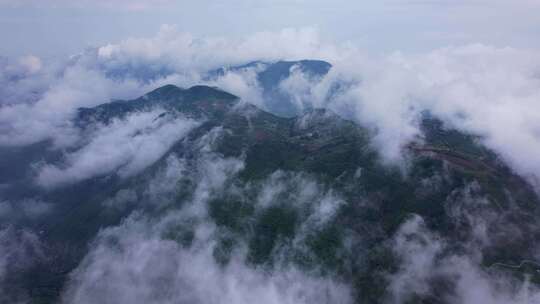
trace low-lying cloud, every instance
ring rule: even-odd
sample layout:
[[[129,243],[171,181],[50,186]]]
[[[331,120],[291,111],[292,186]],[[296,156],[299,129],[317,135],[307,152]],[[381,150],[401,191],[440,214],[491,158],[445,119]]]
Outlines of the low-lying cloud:
[[[540,78],[539,55],[536,51],[511,48],[499,48],[478,44],[444,48],[421,54],[396,53],[379,56],[370,56],[349,45],[335,45],[324,41],[315,29],[287,29],[282,31],[257,33],[243,39],[199,38],[167,25],[154,38],[132,38],[86,51],[63,63],[44,62],[32,56],[3,62],[5,67],[0,79],[4,85],[0,93],[0,145],[26,145],[52,138],[57,147],[69,146],[78,139],[69,122],[78,107],[98,105],[113,99],[127,99],[136,97],[162,84],[171,83],[186,87],[202,83],[219,86],[262,108],[268,108],[256,76],[256,68],[229,71],[213,80],[204,79],[206,72],[215,68],[232,66],[258,60],[268,61],[313,58],[327,60],[333,64],[331,71],[321,79],[311,79],[297,69],[292,71],[291,76],[280,83],[279,89],[298,108],[325,107],[376,131],[374,142],[386,161],[400,161],[404,145],[422,135],[418,126],[420,114],[426,110],[444,120],[447,126],[481,136],[488,147],[494,150],[518,172],[534,181],[540,172],[540,129],[537,104],[540,94]]]
[[[238,257],[225,266],[218,265],[212,254],[212,242],[206,243],[201,241],[190,249],[183,248],[176,242],[169,240],[162,240],[146,236],[130,225],[103,232],[100,239],[117,238],[120,242],[111,247],[105,241],[99,242],[72,276],[72,280],[64,297],[64,303],[251,303],[255,302],[268,304],[279,303],[352,303],[346,287],[328,280],[309,276],[296,269],[283,270],[269,273],[249,267]]]
[[[122,120],[118,119],[105,126],[100,126],[89,135],[89,142],[78,149],[65,155],[65,161],[60,164],[45,164],[40,167],[37,180],[41,186],[50,187],[61,184],[74,183],[90,178],[102,176],[111,173],[115,173],[122,177],[131,176],[141,171],[156,161],[168,151],[171,146],[199,124],[194,120],[170,115],[160,116],[164,111],[155,110],[148,112],[135,113]]]
[[[330,278],[311,275],[295,267],[280,266],[271,271],[247,263],[246,240],[240,241],[229,261],[224,264],[216,260],[215,253],[221,231],[209,217],[208,203],[214,199],[235,195],[262,210],[279,203],[276,198],[289,194],[290,207],[304,210],[310,206],[308,222],[315,226],[323,223],[330,218],[341,201],[329,192],[321,190],[321,185],[301,175],[292,176],[292,186],[288,174],[277,172],[267,179],[257,184],[239,185],[237,175],[245,167],[242,159],[224,157],[214,151],[215,142],[225,131],[216,127],[189,147],[197,152],[189,160],[173,155],[169,157],[161,170],[157,170],[142,192],[142,201],[173,203],[180,209],[173,209],[159,217],[150,217],[140,212],[135,212],[120,225],[108,228],[100,232],[90,251],[71,276],[62,297],[64,303],[269,303],[353,303],[349,286]],[[123,189],[107,202],[107,206],[112,207],[139,200],[138,195],[129,189]],[[188,246],[172,236],[181,234],[183,228],[193,232],[193,239]],[[190,187],[191,193],[181,203],[175,194],[186,189],[181,187]],[[255,190],[261,193],[254,201],[249,201],[247,194]],[[286,187],[293,187],[292,193],[284,192]],[[192,183],[179,183],[186,178]]]
[[[30,294],[21,286],[16,283],[16,277],[22,272],[32,267],[38,262],[47,258],[42,247],[41,239],[34,233],[24,229],[20,229],[9,226],[0,228],[0,302],[5,303],[24,303],[29,300]]]
[[[25,199],[16,201],[8,200],[4,201],[0,201],[0,220],[6,223],[23,219],[35,219],[48,214],[53,209],[53,205],[49,203],[42,201],[38,199],[27,198]]]
[[[131,39],[99,48],[97,57],[106,71],[128,66],[156,66],[173,80],[175,75],[180,84],[200,82],[205,71],[222,66],[232,66],[257,60],[299,59],[312,58],[327,60],[334,65],[330,73],[321,79],[311,79],[297,70],[280,84],[280,91],[289,96],[298,109],[309,107],[326,107],[377,131],[375,143],[386,160],[400,160],[403,145],[421,135],[418,125],[421,112],[428,111],[442,119],[451,127],[482,136],[485,144],[496,151],[522,175],[537,175],[540,170],[538,124],[536,101],[540,93],[540,68],[537,63],[539,55],[536,51],[510,48],[499,48],[478,44],[444,48],[421,54],[396,53],[380,56],[370,56],[348,45],[342,46],[324,42],[314,30],[286,30],[276,33],[260,33],[243,40],[198,39],[167,26],[153,39]],[[247,101],[266,108],[254,70],[230,71],[208,84],[221,86]],[[263,46],[268,44],[283,46],[283,49]]]
[[[449,303],[524,303],[538,303],[540,299],[540,290],[530,282],[527,276],[524,281],[517,279],[510,274],[495,269],[483,268],[479,265],[478,257],[470,254],[459,254],[447,249],[450,245],[440,236],[428,230],[422,218],[418,216],[413,216],[404,223],[394,237],[391,245],[399,260],[400,266],[396,273],[388,276],[390,282],[387,293],[387,303],[405,303],[419,296]]]

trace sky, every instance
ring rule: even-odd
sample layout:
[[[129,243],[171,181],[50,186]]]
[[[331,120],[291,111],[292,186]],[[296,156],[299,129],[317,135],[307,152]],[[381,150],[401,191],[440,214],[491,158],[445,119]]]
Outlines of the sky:
[[[276,31],[286,28],[314,27],[327,39],[339,43],[349,42],[361,48],[374,53],[399,51],[420,52],[442,47],[478,43],[499,47],[539,48],[540,42],[537,38],[540,33],[540,0],[332,0],[288,0],[200,0],[196,1],[170,0],[0,0],[0,36],[4,42],[0,44],[0,55],[11,57],[26,55],[34,55],[47,58],[75,54],[86,48],[112,43],[128,37],[149,37],[155,34],[163,24],[175,24],[180,30],[201,37],[239,37],[262,31]]]

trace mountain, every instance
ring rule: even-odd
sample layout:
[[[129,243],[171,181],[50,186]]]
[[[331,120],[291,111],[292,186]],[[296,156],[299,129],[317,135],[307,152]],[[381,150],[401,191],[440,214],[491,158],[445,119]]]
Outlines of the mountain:
[[[532,275],[533,282],[540,283],[536,266],[532,264],[515,269],[504,265],[516,265],[535,258],[532,248],[540,241],[540,231],[536,220],[540,214],[538,196],[525,180],[517,175],[476,137],[447,128],[435,117],[426,114],[421,123],[424,137],[404,148],[406,166],[386,165],[371,143],[373,131],[323,109],[308,109],[299,116],[281,117],[259,109],[220,89],[206,86],[196,86],[185,89],[168,84],[134,100],[113,102],[79,110],[73,122],[83,136],[91,136],[97,129],[106,131],[135,115],[152,112],[152,121],[128,135],[135,139],[142,132],[160,132],[162,125],[180,119],[197,121],[186,135],[171,143],[156,161],[130,175],[122,175],[120,168],[52,188],[26,187],[43,201],[53,202],[54,208],[46,217],[25,220],[24,225],[39,233],[45,258],[13,274],[7,284],[27,291],[33,303],[51,303],[57,300],[74,270],[89,262],[85,259],[96,237],[107,228],[125,224],[133,214],[145,214],[151,223],[175,212],[186,212],[188,202],[205,210],[196,212],[183,222],[173,222],[161,235],[189,249],[196,241],[196,226],[207,220],[217,227],[213,256],[220,265],[227,265],[239,248],[246,248],[246,265],[268,269],[276,268],[283,260],[304,270],[334,276],[351,286],[357,303],[381,303],[388,283],[387,275],[399,270],[399,258],[388,244],[413,213],[423,218],[428,229],[441,236],[449,243],[448,250],[464,253],[478,232],[472,227],[471,218],[489,215],[497,225],[491,225],[483,232],[491,241],[479,247],[482,268],[498,267],[517,276]],[[316,77],[328,72],[330,65],[314,61],[266,63],[257,77],[271,98],[277,98],[276,87],[295,65]],[[440,292],[440,298],[420,297],[416,303],[442,303],[447,287],[445,281],[434,281],[431,286]],[[320,206],[329,200],[336,202],[330,215],[320,221]],[[29,158],[16,160],[19,166],[32,166],[39,157],[32,154],[28,149]],[[49,156],[46,161],[60,168],[65,165],[66,156]],[[66,153],[75,153],[90,141],[91,137],[82,139],[83,144]],[[180,176],[168,184],[170,175],[181,172]],[[169,186],[166,195],[154,189]],[[16,295],[6,295],[11,302],[18,299]],[[163,174],[169,179],[154,181]],[[270,195],[272,203],[264,203]]]
[[[188,89],[184,89],[171,85],[166,85],[151,92],[137,99],[129,101],[115,101],[92,108],[80,108],[75,121],[78,124],[86,124],[93,122],[110,123],[112,119],[122,118],[134,112],[148,110],[159,107],[167,111],[177,111],[187,115],[199,118],[203,116],[210,118],[215,118],[222,117],[237,101],[238,97],[218,89],[206,86],[194,86]]]

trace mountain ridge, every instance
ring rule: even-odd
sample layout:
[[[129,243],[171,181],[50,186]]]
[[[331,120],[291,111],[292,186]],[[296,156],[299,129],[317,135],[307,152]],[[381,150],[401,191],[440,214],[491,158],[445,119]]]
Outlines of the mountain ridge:
[[[153,113],[151,124],[158,124],[162,114],[147,111],[157,108],[171,114],[198,120],[198,124],[184,136],[178,139],[153,163],[134,176],[122,177],[115,171],[51,190],[41,190],[40,198],[56,203],[51,215],[35,223],[47,251],[53,258],[13,280],[20,280],[39,297],[54,301],[67,279],[67,274],[77,267],[94,237],[103,229],[120,224],[134,212],[157,218],[169,210],[182,207],[185,201],[193,200],[199,186],[197,179],[201,164],[222,162],[243,163],[235,167],[238,172],[223,191],[207,202],[208,216],[224,234],[217,241],[214,254],[220,263],[226,264],[235,247],[245,243],[248,264],[258,267],[272,267],[275,258],[273,254],[294,241],[302,223],[303,207],[293,205],[295,194],[274,206],[266,207],[259,211],[253,201],[262,194],[257,192],[267,183],[282,179],[287,183],[305,178],[315,181],[345,202],[336,210],[335,217],[328,225],[310,233],[305,249],[310,253],[294,255],[290,261],[308,269],[319,267],[338,276],[366,294],[357,294],[359,301],[378,302],[384,291],[370,282],[385,282],[380,270],[391,272],[397,260],[386,243],[412,213],[423,217],[428,228],[448,239],[457,248],[464,247],[471,236],[466,223],[456,222],[449,214],[457,207],[480,214],[499,214],[498,225],[491,225],[487,231],[492,237],[492,243],[482,248],[482,265],[519,265],[520,261],[533,259],[530,249],[540,238],[540,232],[536,230],[535,218],[540,214],[538,197],[522,177],[516,176],[473,137],[455,130],[445,129],[440,121],[432,116],[423,120],[424,141],[404,148],[407,170],[383,164],[379,154],[372,144],[373,131],[325,109],[311,109],[294,117],[280,117],[244,102],[232,94],[207,86],[196,86],[186,89],[167,84],[131,101],[117,101],[79,110],[74,122],[83,129],[96,123],[105,130],[111,122],[127,120],[134,113]],[[187,172],[174,186],[168,205],[162,206],[146,199],[147,184],[162,171],[169,168],[171,159],[181,161]],[[348,235],[359,236],[367,253],[361,269],[351,269],[347,266],[356,263],[356,254],[345,249]],[[178,224],[171,238],[188,248],[193,240],[191,228]],[[112,201],[127,188],[134,192],[132,202],[113,208],[105,207],[104,202]],[[458,200],[464,194],[485,198],[489,203],[469,207]],[[505,225],[510,225],[520,233],[511,238],[506,235]],[[63,157],[52,164],[63,165]],[[54,286],[50,289],[40,291],[41,286]],[[534,276],[532,281],[540,283],[540,276]],[[29,279],[38,270],[40,277]]]

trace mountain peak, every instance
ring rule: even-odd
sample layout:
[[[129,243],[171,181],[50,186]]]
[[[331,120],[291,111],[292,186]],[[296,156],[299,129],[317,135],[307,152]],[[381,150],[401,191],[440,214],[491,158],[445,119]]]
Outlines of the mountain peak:
[[[208,97],[221,99],[232,100],[238,99],[239,97],[225,91],[224,91],[217,87],[202,85],[195,85],[186,90],[187,95],[194,98],[208,98]]]
[[[187,89],[184,89],[174,85],[168,84],[154,90],[137,99],[127,101],[120,100],[107,103],[91,108],[80,108],[76,119],[78,125],[84,125],[89,122],[98,121],[108,123],[111,119],[123,117],[128,114],[137,111],[159,107],[165,110],[171,110],[193,115],[198,116],[210,116],[221,115],[233,105],[239,98],[234,95],[215,87],[200,85],[193,86]]]
[[[180,94],[185,91],[185,90],[177,86],[170,84],[168,84],[161,87],[157,88],[150,92],[145,95],[148,98],[152,98],[150,99],[156,98],[171,97],[175,95]]]
[[[145,95],[145,98],[150,99],[160,99],[164,100],[177,99],[182,99],[187,98],[189,99],[214,98],[231,100],[234,99],[238,99],[238,97],[234,95],[224,91],[216,87],[209,86],[203,85],[196,85],[186,89],[181,88],[172,84],[168,84],[161,87],[157,88],[150,92]]]

